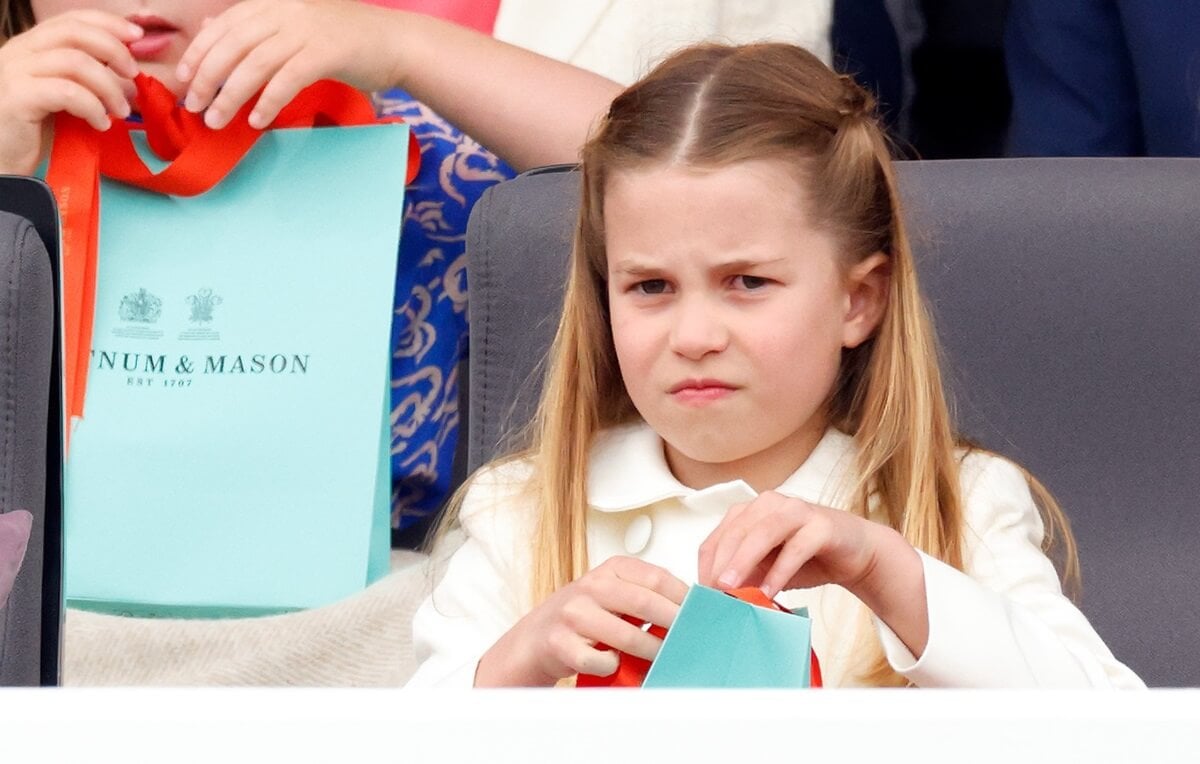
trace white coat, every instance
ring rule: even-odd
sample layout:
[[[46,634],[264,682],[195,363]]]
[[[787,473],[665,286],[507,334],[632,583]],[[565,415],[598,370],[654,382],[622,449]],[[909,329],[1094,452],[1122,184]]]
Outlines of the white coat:
[[[593,0],[502,0],[495,23],[494,37],[600,74],[626,85],[642,77],[650,67],[674,50],[703,39],[736,44],[765,40],[785,41],[807,48],[827,64],[831,63],[832,0]]]
[[[1042,551],[1043,525],[1024,477],[1012,463],[993,455],[975,452],[962,459],[961,475],[966,521],[964,573],[922,553],[929,620],[928,645],[918,660],[878,618],[869,619],[892,667],[918,687],[1143,687],[1141,680],[1113,656],[1081,612],[1063,595],[1055,568]],[[533,507],[523,489],[530,465],[518,461],[483,472],[470,487],[460,514],[467,538],[449,560],[444,577],[414,618],[414,648],[420,666],[407,686],[446,685],[470,687],[481,655],[529,610],[529,542]],[[660,437],[640,422],[603,433],[593,448],[589,477],[588,554],[593,566],[614,555],[631,555],[665,568],[688,584],[697,581],[697,549],[732,504],[749,500],[756,493],[741,480],[696,490],[680,484],[667,467]],[[854,685],[853,637],[864,606],[842,587],[829,585],[780,593],[778,601],[788,607],[807,606],[813,619],[813,648],[820,658],[826,686]],[[852,438],[831,427],[803,465],[776,489],[779,493],[831,508],[845,509],[853,470]]]

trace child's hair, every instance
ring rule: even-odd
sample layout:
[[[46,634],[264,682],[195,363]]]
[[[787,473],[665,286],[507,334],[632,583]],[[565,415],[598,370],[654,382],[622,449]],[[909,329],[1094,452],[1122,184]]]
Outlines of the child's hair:
[[[582,197],[563,312],[549,360],[548,376],[525,455],[534,459],[533,496],[541,508],[532,543],[534,603],[589,570],[585,530],[589,450],[599,430],[638,417],[623,383],[616,358],[607,307],[604,197],[607,181],[614,173],[675,163],[698,168],[718,168],[757,158],[790,162],[805,182],[813,221],[836,236],[847,267],[877,252],[890,255],[890,288],[885,316],[872,339],[844,352],[839,377],[830,398],[831,424],[854,437],[860,483],[850,487],[851,510],[866,518],[869,498],[885,511],[888,523],[918,549],[962,569],[964,520],[957,451],[966,445],[955,437],[943,390],[933,330],[920,290],[899,207],[888,142],[875,115],[873,99],[848,76],[834,74],[812,54],[788,44],[758,44],[739,47],[705,44],[679,51],[617,97],[582,153]],[[903,684],[890,669],[870,628],[859,628],[865,659],[858,672],[860,681],[875,684]],[[1044,488],[1031,478],[1031,486],[1048,520],[1047,544],[1058,527],[1065,537],[1070,570],[1075,555],[1062,513]]]
[[[0,44],[10,38],[27,30],[33,26],[35,21],[30,0],[0,0]]]

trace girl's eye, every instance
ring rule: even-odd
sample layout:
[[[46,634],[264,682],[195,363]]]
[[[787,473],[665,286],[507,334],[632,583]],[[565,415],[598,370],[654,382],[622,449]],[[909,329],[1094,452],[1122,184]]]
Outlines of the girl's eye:
[[[668,292],[668,284],[665,279],[652,279],[637,283],[634,287],[635,291],[639,292],[646,295],[659,295]]]
[[[768,285],[769,279],[763,277],[747,275],[739,275],[734,277],[735,285],[748,291],[752,291],[760,289]]]

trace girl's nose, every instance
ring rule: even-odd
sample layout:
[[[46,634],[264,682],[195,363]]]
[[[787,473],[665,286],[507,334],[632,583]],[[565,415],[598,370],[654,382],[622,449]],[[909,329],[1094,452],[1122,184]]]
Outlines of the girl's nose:
[[[729,339],[729,331],[718,307],[703,299],[680,299],[674,313],[669,341],[671,351],[690,360],[697,360],[711,353],[723,351],[727,347]]]

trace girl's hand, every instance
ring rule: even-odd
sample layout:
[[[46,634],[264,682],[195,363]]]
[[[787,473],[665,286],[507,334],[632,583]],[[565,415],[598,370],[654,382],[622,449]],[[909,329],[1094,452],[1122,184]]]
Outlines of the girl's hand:
[[[745,586],[759,586],[769,598],[784,590],[836,583],[853,593],[896,633],[916,657],[922,654],[928,637],[928,612],[925,594],[923,565],[914,548],[895,530],[844,511],[819,506],[768,491],[748,503],[733,506],[699,549],[699,583],[727,590]]]
[[[176,75],[182,82],[190,83],[184,107],[196,113],[206,110],[205,121],[212,129],[223,127],[260,88],[264,90],[249,118],[251,126],[264,129],[303,88],[320,79],[333,78],[365,91],[383,89],[398,83],[396,47],[402,47],[403,14],[350,0],[243,0],[207,23],[182,56]]]
[[[890,529],[846,512],[825,508],[773,492],[765,492],[750,502],[733,506],[701,546],[699,554],[699,579],[702,584],[730,590],[743,586],[759,586],[770,597],[785,589],[810,587],[830,583],[838,584],[852,590],[875,568],[882,534]]]
[[[664,569],[631,557],[614,557],[562,588],[519,621],[481,658],[476,675],[476,686],[552,686],[559,680],[582,672],[607,677],[619,667],[615,650],[653,661],[662,641],[622,618],[622,614],[663,627],[670,627],[689,587]],[[597,642],[612,646],[613,650],[596,650]]]
[[[76,10],[54,16],[0,45],[0,171],[17,174],[30,174],[35,170],[49,146],[51,122],[48,117],[59,112],[67,112],[86,121],[98,130],[106,130],[111,124],[110,115],[125,119],[132,111],[124,89],[139,70],[126,44],[142,37],[143,29],[113,14],[96,10]]]

